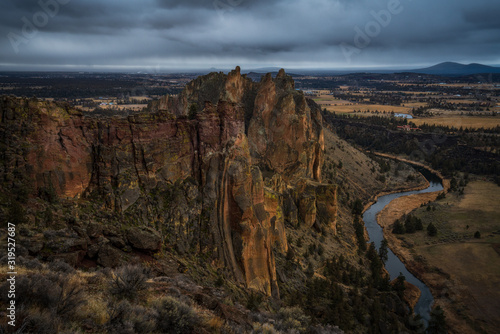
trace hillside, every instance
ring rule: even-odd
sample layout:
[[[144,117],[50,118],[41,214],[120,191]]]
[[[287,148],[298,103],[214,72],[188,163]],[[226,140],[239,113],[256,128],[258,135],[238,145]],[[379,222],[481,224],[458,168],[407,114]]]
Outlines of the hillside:
[[[463,76],[477,74],[496,73],[500,73],[500,68],[474,63],[468,64],[466,65],[458,63],[452,62],[445,62],[426,68],[411,70],[410,72],[426,74],[440,75],[451,76]]]
[[[269,73],[256,83],[236,69],[228,74],[212,73],[190,82],[179,96],[166,96],[150,104],[148,112],[128,117],[98,118],[86,117],[66,105],[24,98],[2,97],[0,105],[1,121],[0,220],[16,225],[17,288],[24,296],[16,301],[18,309],[16,329],[23,327],[31,332],[52,333],[77,330],[98,333],[192,332],[196,333],[289,331],[338,333],[343,330],[356,333],[417,330],[409,321],[412,315],[404,300],[392,289],[376,255],[364,250],[365,239],[355,229],[356,200],[366,201],[377,192],[421,184],[418,174],[408,166],[370,159],[324,127],[319,107],[295,89],[294,82],[282,69],[274,79]],[[7,293],[1,293],[2,308],[7,302]],[[8,236],[3,228],[2,247]],[[1,322],[6,331],[14,329]],[[0,289],[8,289],[7,282]]]

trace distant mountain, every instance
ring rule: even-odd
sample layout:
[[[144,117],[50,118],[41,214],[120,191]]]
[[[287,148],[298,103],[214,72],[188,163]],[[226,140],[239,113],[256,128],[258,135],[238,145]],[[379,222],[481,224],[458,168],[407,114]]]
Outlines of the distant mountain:
[[[462,64],[453,62],[444,62],[427,68],[412,70],[410,71],[416,73],[428,74],[441,75],[458,76],[475,74],[488,73],[500,73],[500,67],[496,67],[484,65],[476,63],[472,63],[467,65]]]

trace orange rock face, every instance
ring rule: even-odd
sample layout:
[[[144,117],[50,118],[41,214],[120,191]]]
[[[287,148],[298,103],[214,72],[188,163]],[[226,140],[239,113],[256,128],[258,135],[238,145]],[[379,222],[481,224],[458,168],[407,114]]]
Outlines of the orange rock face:
[[[102,199],[106,207],[120,213],[134,213],[138,220],[161,231],[162,243],[181,252],[193,251],[210,254],[214,260],[228,269],[230,275],[240,283],[270,295],[278,295],[273,249],[286,253],[287,247],[285,221],[295,224],[300,220],[311,227],[326,224],[335,230],[336,212],[336,186],[320,184],[324,145],[322,122],[318,107],[295,90],[293,80],[282,71],[273,79],[269,73],[258,84],[246,78],[238,68],[228,74],[214,73],[193,80],[178,97],[164,97],[150,105],[150,112],[124,118],[89,118],[72,109],[52,103],[11,98],[1,99],[3,143],[8,159],[2,172],[6,179],[17,167],[31,180],[32,194],[36,195],[42,189],[52,189],[60,196],[85,198],[89,200]]]
[[[274,81],[269,73],[262,80],[259,86],[248,133],[251,144],[252,157],[259,163],[289,179],[300,177],[312,178],[321,181],[321,167],[323,163],[324,142],[322,120],[319,109],[311,110],[303,94],[295,90],[293,80],[281,70]]]

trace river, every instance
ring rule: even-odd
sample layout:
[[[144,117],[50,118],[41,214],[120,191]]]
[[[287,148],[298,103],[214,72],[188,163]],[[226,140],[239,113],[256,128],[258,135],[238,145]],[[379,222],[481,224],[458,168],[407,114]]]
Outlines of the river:
[[[400,197],[414,194],[441,191],[443,188],[440,178],[423,168],[414,166],[420,172],[429,180],[430,186],[425,189],[417,191],[410,191],[386,195],[378,198],[377,202],[368,208],[363,215],[363,219],[370,238],[370,242],[374,242],[377,249],[378,250],[383,239],[383,231],[380,225],[377,224],[376,216],[381,210],[393,200]],[[405,276],[406,281],[414,285],[420,289],[421,296],[413,311],[418,314],[423,318],[426,325],[430,318],[430,312],[434,299],[428,287],[407,270],[405,266],[395,254],[389,248],[388,255],[388,259],[385,266],[390,275],[391,281],[397,277],[401,273]]]

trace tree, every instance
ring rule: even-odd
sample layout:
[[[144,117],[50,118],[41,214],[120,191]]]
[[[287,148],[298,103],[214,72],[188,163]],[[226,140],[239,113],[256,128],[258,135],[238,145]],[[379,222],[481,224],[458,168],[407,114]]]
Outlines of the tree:
[[[423,230],[423,224],[421,219],[419,218],[414,218],[416,219],[415,222],[415,230],[419,231]]]
[[[294,253],[292,249],[292,247],[288,247],[288,249],[286,255],[286,260],[290,262],[293,262],[294,260]]]
[[[372,242],[369,246],[366,254],[367,258],[371,261],[370,266],[372,273],[373,282],[374,282],[376,286],[382,285],[383,281],[382,272],[383,264],[381,260],[380,259],[375,247],[374,243]]]
[[[440,306],[436,306],[431,312],[431,318],[427,329],[427,333],[432,334],[439,334],[443,333],[443,334],[447,333],[446,329],[446,325],[444,312]]]
[[[353,202],[352,209],[352,213],[355,215],[361,215],[363,211],[363,205],[362,201],[358,198]]]
[[[474,235],[474,238],[479,239],[481,238],[481,235],[479,231],[476,231]]]
[[[394,223],[392,232],[395,234],[404,234],[405,232],[405,227],[402,222],[399,219]]]
[[[436,236],[438,231],[437,230],[437,229],[433,223],[432,222],[430,223],[429,224],[427,228],[427,232],[429,236]]]
[[[312,263],[313,262],[309,262],[308,266],[305,271],[305,273],[308,278],[312,278],[314,275],[314,267]]]
[[[446,196],[445,192],[441,192],[437,197],[437,200],[440,200],[446,198]]]
[[[413,218],[412,216],[408,216],[405,222],[405,229],[406,233],[414,233],[416,230]]]
[[[21,224],[27,222],[25,210],[19,202],[15,200],[11,200],[9,204],[10,204],[8,208],[7,215],[7,220],[12,223],[15,224]]]
[[[388,258],[388,243],[386,239],[384,238],[381,242],[381,244],[379,250],[379,256],[383,264],[385,264]]]
[[[393,286],[393,288],[401,299],[403,298],[403,295],[406,288],[405,283],[406,279],[404,275],[400,272],[399,276],[397,277],[395,282]]]
[[[419,333],[425,333],[425,326],[424,322],[422,318],[419,314],[414,314],[413,316],[409,318],[409,328],[413,330],[414,332]]]
[[[360,221],[359,217],[355,216],[354,222],[355,234],[358,242],[359,250],[360,251],[365,251],[366,249],[366,241],[364,235],[364,226],[362,222]]]
[[[195,119],[198,112],[198,105],[196,103],[192,103],[189,108],[188,114],[188,118],[191,119]]]

